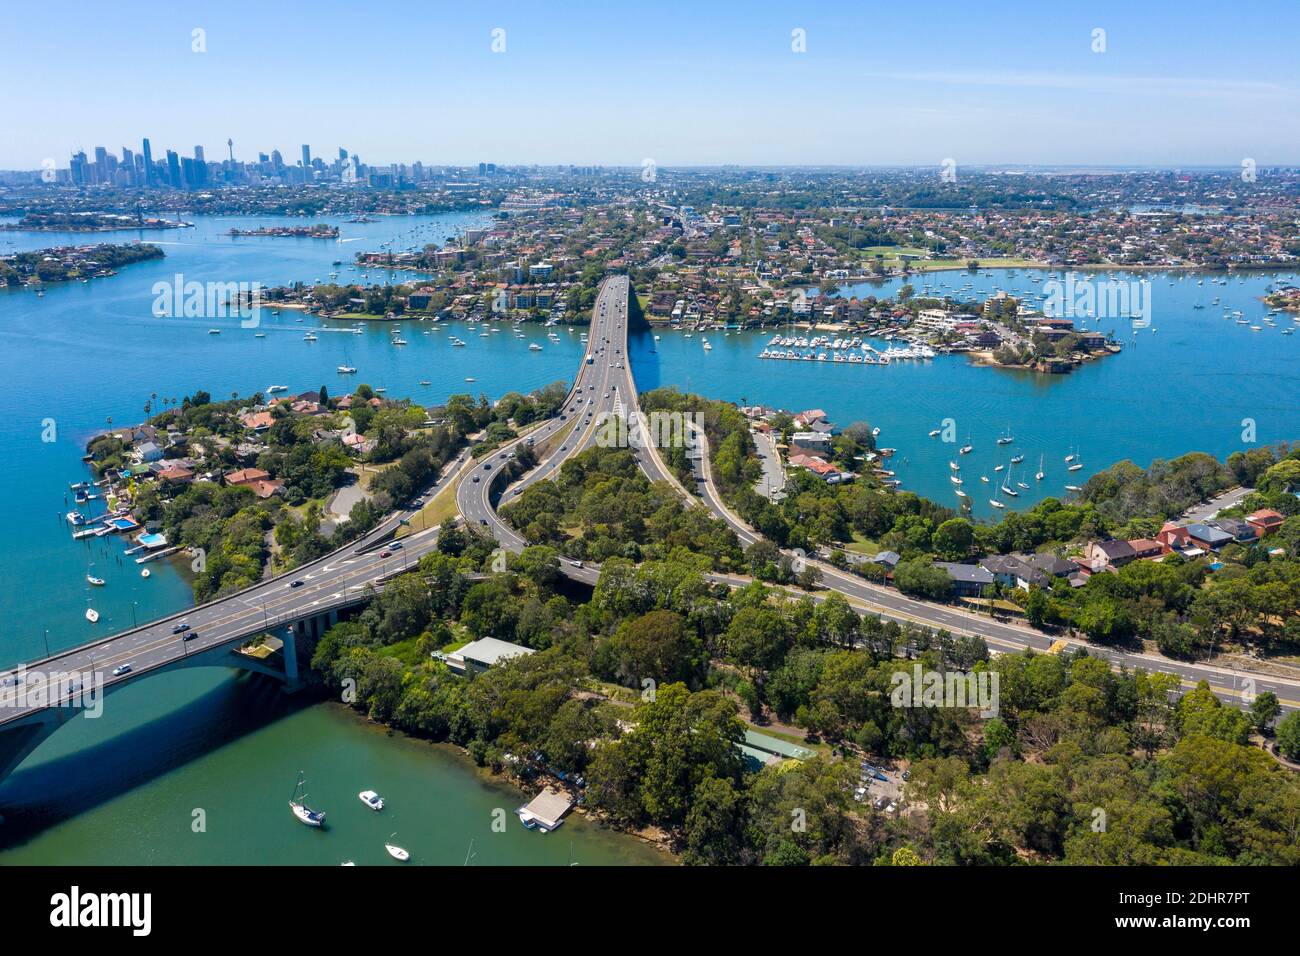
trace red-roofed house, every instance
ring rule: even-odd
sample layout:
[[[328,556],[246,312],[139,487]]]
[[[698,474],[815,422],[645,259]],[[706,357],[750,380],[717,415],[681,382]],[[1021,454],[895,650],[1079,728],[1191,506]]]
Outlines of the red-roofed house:
[[[283,482],[278,479],[263,479],[248,483],[258,498],[265,499],[281,491],[283,487]]]
[[[1146,559],[1158,557],[1164,553],[1164,549],[1160,541],[1153,539],[1140,538],[1130,540],[1128,543],[1133,550],[1135,559]]]
[[[256,468],[244,468],[224,474],[225,483],[229,486],[247,485],[266,480],[270,478],[269,472]]]
[[[1156,538],[1166,553],[1174,551],[1178,551],[1191,546],[1191,538],[1186,529],[1180,527],[1172,521],[1167,521],[1162,527]]]
[[[1271,509],[1262,509],[1247,516],[1245,520],[1248,525],[1255,529],[1256,537],[1260,538],[1279,529],[1285,519],[1278,511]]]
[[[244,427],[258,431],[263,431],[271,427],[275,422],[274,416],[268,411],[256,412],[245,415],[241,420]]]

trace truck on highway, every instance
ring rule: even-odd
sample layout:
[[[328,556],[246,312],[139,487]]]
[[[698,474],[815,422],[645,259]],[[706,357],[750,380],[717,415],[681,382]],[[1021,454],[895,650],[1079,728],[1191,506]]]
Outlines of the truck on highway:
[[[586,357],[586,364],[594,364],[594,355],[588,354]]]

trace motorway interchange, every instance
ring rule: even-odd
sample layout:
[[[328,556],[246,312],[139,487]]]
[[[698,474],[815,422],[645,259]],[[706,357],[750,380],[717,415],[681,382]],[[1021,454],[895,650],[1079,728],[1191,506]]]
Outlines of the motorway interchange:
[[[53,673],[102,673],[107,686],[132,680],[198,652],[228,644],[233,647],[262,632],[288,622],[358,602],[366,586],[378,586],[436,548],[437,528],[424,529],[387,545],[399,525],[410,522],[416,511],[401,511],[344,549],[237,593],[30,665],[29,674],[13,670],[0,676],[0,725],[26,715],[33,707],[23,706],[19,696],[35,696],[30,681],[48,680]],[[461,477],[455,493],[463,520],[490,533],[504,548],[518,553],[526,543],[497,513],[493,498],[503,474],[512,466],[522,443],[546,450],[533,468],[501,491],[501,502],[508,502],[533,483],[555,476],[565,460],[597,444],[609,416],[628,417],[638,412],[638,400],[627,354],[629,279],[615,275],[604,280],[594,305],[585,357],[559,415],[482,459]],[[860,609],[887,618],[983,637],[993,652],[1014,652],[1030,647],[1045,651],[1052,643],[1049,637],[1020,625],[995,620],[950,606],[917,600],[845,572],[814,557],[796,555],[820,568],[823,587],[841,592]],[[1300,708],[1300,685],[1284,680],[1148,655],[1089,646],[1089,652],[1115,665],[1174,673],[1188,686],[1204,678],[1222,699],[1241,705],[1247,692],[1274,691],[1286,710]],[[707,450],[695,460],[699,501],[732,529],[744,546],[754,543],[759,536],[724,504],[710,476]],[[639,464],[652,481],[666,481],[687,495],[651,443],[636,449]],[[594,585],[600,569],[565,560],[561,571],[573,579]],[[716,574],[714,579],[742,587],[748,579]]]

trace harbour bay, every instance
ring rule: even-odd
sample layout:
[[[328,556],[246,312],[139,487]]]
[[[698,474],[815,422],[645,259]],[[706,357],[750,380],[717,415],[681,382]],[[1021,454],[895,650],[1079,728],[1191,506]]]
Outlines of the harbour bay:
[[[182,273],[187,280],[276,284],[326,278],[334,262],[387,241],[434,242],[487,219],[485,212],[337,224],[348,241],[229,237],[229,229],[301,223],[274,217],[198,217],[194,229],[140,234],[165,249],[166,259],[123,268],[115,277],[50,286],[40,301],[27,291],[0,291],[0,330],[9,364],[0,386],[9,414],[0,424],[0,445],[10,463],[0,482],[10,513],[0,569],[14,586],[0,596],[6,662],[17,663],[88,639],[84,576],[90,562],[109,583],[95,598],[103,617],[93,634],[106,634],[186,606],[192,600],[185,574],[162,563],[146,581],[113,539],[73,543],[63,522],[68,483],[86,476],[79,460],[87,438],[107,425],[137,422],[151,394],[176,396],[203,388],[219,398],[283,383],[294,392],[326,386],[333,394],[361,382],[431,405],[458,391],[497,396],[571,378],[583,351],[576,330],[551,343],[539,327],[525,327],[525,338],[464,333],[467,348],[455,349],[429,323],[405,322],[406,348],[395,348],[382,321],[350,335],[350,325],[289,312],[262,316],[263,339],[232,321],[154,317],[152,287]],[[713,350],[672,331],[633,337],[631,358],[640,389],[669,385],[723,399],[800,409],[822,407],[840,425],[862,418],[881,428],[880,444],[898,448],[891,464],[905,488],[954,506],[946,463],[955,449],[926,435],[945,418],[954,418],[959,442],[969,434],[976,451],[962,464],[970,477],[998,462],[997,435],[1010,428],[1027,467],[1044,457],[1047,477],[1016,501],[1017,508],[1064,489],[1063,456],[1076,447],[1087,466],[1077,481],[1123,458],[1139,463],[1201,449],[1221,457],[1244,446],[1243,408],[1253,421],[1258,444],[1297,437],[1297,343],[1271,330],[1256,335],[1198,304],[1221,295],[1224,307],[1259,317],[1273,273],[1218,274],[1228,285],[1198,284],[1200,275],[1135,273],[1153,283],[1153,327],[1132,335],[1115,321],[1124,352],[1059,377],[981,367],[960,355],[873,367],[760,361],[757,356],[773,332],[709,332]],[[263,703],[258,727],[240,724],[249,683],[218,670],[167,677],[168,690],[123,691],[119,713],[101,728],[84,720],[55,737],[3,789],[37,818],[48,811],[52,825],[1,856],[29,862],[109,862],[85,855],[91,843],[119,843],[120,861],[135,862],[127,848],[132,819],[145,819],[165,799],[175,812],[219,776],[225,760],[245,761],[228,799],[264,800],[278,814],[303,750],[302,741],[346,741],[360,753],[407,756],[414,743],[380,734],[319,706],[294,711]],[[158,739],[202,726],[219,727],[195,750],[175,750],[176,768],[142,765],[136,782],[100,804],[40,807],[55,768],[79,773],[79,760],[119,759],[132,733]],[[7,233],[0,250],[134,238],[127,234]],[[341,803],[371,781],[348,778],[341,764],[322,759],[314,790]],[[451,819],[428,825],[424,851],[445,864],[464,826]],[[1032,290],[1029,271],[987,269],[974,284],[986,292]],[[189,862],[188,816],[149,862]],[[336,861],[295,831],[283,848],[287,862],[331,863]],[[925,284],[955,291],[968,280],[964,272],[911,278],[920,295]],[[249,862],[247,844],[202,857],[195,862]],[[904,282],[896,279],[841,292],[888,297]],[[412,281],[411,273],[371,273],[368,281]],[[334,371],[344,362],[359,368],[354,382]],[[47,419],[55,423],[58,441],[41,441]],[[171,727],[167,716],[178,710],[193,720]],[[201,709],[187,713],[182,701],[201,697]],[[461,791],[463,796],[480,784],[471,772]],[[345,267],[338,281],[365,281]],[[306,328],[318,329],[318,341],[302,341]],[[522,843],[515,857],[520,863],[533,849]],[[990,508],[977,500],[975,516],[988,517]],[[535,862],[565,863],[554,854]]]

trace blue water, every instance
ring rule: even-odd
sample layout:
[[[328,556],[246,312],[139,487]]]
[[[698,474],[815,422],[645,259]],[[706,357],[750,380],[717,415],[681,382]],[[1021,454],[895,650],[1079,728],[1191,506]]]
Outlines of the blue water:
[[[389,322],[369,323],[361,335],[346,334],[351,323],[328,323],[287,310],[275,318],[263,309],[260,339],[233,319],[155,318],[153,285],[181,273],[186,280],[275,284],[328,278],[333,262],[392,240],[395,249],[436,241],[489,218],[483,212],[339,224],[345,241],[228,237],[229,228],[303,222],[272,217],[199,217],[193,230],[100,234],[0,233],[0,253],[63,244],[145,239],[163,246],[167,259],[122,268],[116,277],[49,286],[45,297],[0,289],[0,400],[9,413],[0,418],[1,487],[6,519],[0,546],[0,663],[15,663],[90,639],[187,606],[192,596],[183,570],[158,561],[147,581],[123,554],[122,539],[73,542],[61,516],[72,507],[67,483],[86,477],[80,461],[87,438],[107,425],[139,422],[151,395],[177,397],[205,388],[217,399],[284,383],[293,393],[326,385],[335,394],[364,382],[431,405],[464,390],[496,397],[571,377],[583,351],[577,334],[561,329],[557,344],[535,327],[520,341],[505,330],[485,339],[461,326],[424,334],[428,323],[403,323],[404,349],[390,345]],[[1258,334],[1221,317],[1224,309],[1239,309],[1257,324],[1266,310],[1259,301],[1273,274],[1248,274],[1223,286],[1191,277],[1139,274],[1153,282],[1153,331],[1120,334],[1126,350],[1062,377],[977,367],[961,355],[880,367],[764,361],[756,357],[773,333],[709,333],[713,351],[677,332],[639,333],[629,345],[639,389],[671,384],[713,397],[799,409],[821,406],[840,425],[862,418],[881,428],[880,443],[899,449],[891,463],[904,487],[955,505],[946,464],[956,449],[926,435],[945,418],[955,418],[958,444],[969,435],[975,451],[961,460],[977,517],[991,513],[979,475],[1010,454],[994,438],[1010,427],[1031,489],[1010,505],[1022,506],[1126,457],[1141,464],[1196,449],[1222,456],[1244,446],[1242,419],[1254,419],[1257,443],[1300,438],[1297,392],[1300,338],[1267,327]],[[411,750],[398,739],[357,729],[318,708],[296,711],[275,699],[277,692],[214,668],[151,679],[110,698],[110,720],[77,722],[44,744],[3,788],[3,805],[22,808],[25,847],[8,859],[38,862],[82,862],[115,858],[160,862],[256,860],[251,844],[231,835],[228,849],[195,855],[181,838],[160,842],[152,825],[161,793],[176,806],[190,808],[216,779],[229,790],[227,812],[279,795],[299,767],[302,727],[373,755],[377,766],[407,764]],[[980,272],[971,293],[1042,291],[1025,270]],[[461,854],[459,817],[452,818],[453,841],[439,828],[411,835],[412,850],[440,858]],[[314,776],[342,807],[365,782],[324,764]],[[579,851],[630,859],[642,855],[625,842],[583,837]],[[970,280],[964,271],[911,279],[917,291],[953,291]],[[284,859],[322,863],[362,849],[340,846],[284,853]],[[486,799],[470,776],[445,798],[477,812]],[[903,283],[893,280],[843,292],[887,296]],[[1067,479],[1062,457],[1076,447],[1087,467]],[[89,596],[84,577],[89,563],[109,583]],[[82,616],[91,597],[103,618],[93,628]],[[67,772],[83,764],[106,768],[85,779]],[[1042,453],[1048,477],[1040,485],[1031,478]],[[410,280],[371,269],[369,282]],[[338,282],[357,281],[361,272],[343,265]],[[43,442],[47,418],[57,427],[57,441]],[[355,377],[336,374],[343,363],[359,367]],[[451,331],[469,343],[463,349],[448,345]],[[318,342],[303,342],[306,328],[316,328]],[[532,857],[517,846],[502,858]],[[188,834],[184,817],[168,825]]]
[[[186,282],[259,282],[267,286],[328,278],[335,258],[348,263],[356,252],[395,238],[394,249],[436,240],[489,219],[484,213],[459,213],[428,217],[395,217],[368,224],[338,223],[345,241],[225,236],[231,228],[304,221],[274,218],[200,217],[196,229],[100,234],[0,233],[0,252],[65,244],[143,239],[164,247],[167,258],[126,267],[110,278],[50,285],[41,299],[29,291],[0,290],[0,344],[6,367],[0,378],[0,400],[10,412],[0,420],[0,453],[11,466],[0,471],[0,496],[7,506],[0,556],[0,619],[7,623],[0,641],[0,660],[17,661],[43,656],[47,631],[51,651],[184,607],[191,593],[185,577],[162,561],[151,564],[152,577],[143,580],[134,561],[122,559],[126,538],[73,540],[61,517],[74,506],[67,484],[87,477],[80,460],[88,438],[112,421],[118,426],[141,421],[151,395],[179,398],[206,389],[217,400],[283,383],[292,394],[324,385],[336,395],[363,382],[388,389],[387,394],[436,405],[457,391],[498,396],[511,389],[527,391],[572,375],[582,353],[577,333],[561,332],[561,342],[553,346],[538,327],[529,330],[526,342],[501,331],[488,340],[458,328],[468,347],[452,348],[446,329],[424,335],[429,323],[408,323],[403,335],[410,345],[393,347],[387,322],[368,322],[362,335],[349,334],[353,323],[324,321],[286,309],[277,317],[262,308],[260,329],[242,329],[237,318],[158,318],[153,315],[154,284],[181,274]],[[367,280],[344,264],[337,281],[410,281],[413,275],[369,270]],[[109,583],[88,596],[84,578],[89,563]],[[83,620],[88,597],[102,616],[97,626]],[[47,419],[57,428],[57,441],[43,442]],[[340,363],[358,367],[356,376],[337,374]],[[316,330],[317,342],[302,341],[308,328]],[[533,340],[543,345],[541,353],[527,349]]]
[[[1009,509],[1024,507],[1049,495],[1065,495],[1064,484],[1082,485],[1089,476],[1124,458],[1143,465],[1198,449],[1220,457],[1250,446],[1243,438],[1253,420],[1255,445],[1300,438],[1300,335],[1282,336],[1282,328],[1300,325],[1284,314],[1275,317],[1276,329],[1261,324],[1268,308],[1260,301],[1271,283],[1296,280],[1296,274],[1250,273],[1229,278],[1226,287],[1190,274],[1079,273],[1078,277],[1150,280],[1153,328],[1135,331],[1119,321],[1088,322],[1088,330],[1114,331],[1125,349],[1060,376],[979,366],[963,354],[877,366],[762,360],[757,357],[775,332],[708,332],[712,352],[703,351],[702,336],[660,330],[660,341],[644,335],[632,345],[633,366],[641,390],[668,383],[717,398],[799,410],[822,407],[840,427],[861,419],[881,428],[878,444],[898,449],[889,465],[906,488],[956,508],[948,465],[968,436],[975,451],[959,460],[975,518],[998,514],[988,502],[993,484],[983,485],[978,476],[1002,477],[993,467],[1022,452],[1012,480],[1030,484],[1016,499],[999,496]],[[971,298],[976,291],[1043,294],[1025,270],[983,270],[973,279],[964,271],[912,277],[917,296],[929,284],[932,294]],[[841,287],[841,295],[893,296],[903,280]],[[947,417],[956,422],[954,444],[927,435]],[[1255,333],[1223,316],[1224,309],[1237,310],[1264,331]],[[1068,474],[1064,457],[1077,450],[1085,468]],[[1006,447],[995,442],[1008,428],[1016,440]],[[1033,479],[1042,455],[1045,478]],[[975,290],[956,292],[970,280]]]

